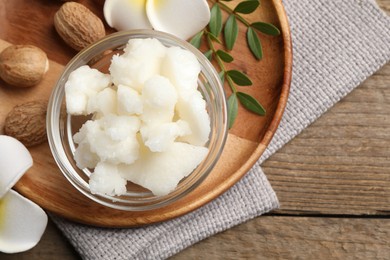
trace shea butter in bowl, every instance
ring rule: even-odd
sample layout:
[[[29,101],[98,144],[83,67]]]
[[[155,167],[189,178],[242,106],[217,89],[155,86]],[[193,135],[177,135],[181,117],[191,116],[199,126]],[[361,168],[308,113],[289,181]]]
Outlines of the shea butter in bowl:
[[[211,172],[221,153],[227,137],[227,106],[223,87],[218,74],[205,56],[190,44],[169,34],[150,30],[139,30],[114,33],[84,49],[71,60],[64,70],[53,91],[48,105],[47,124],[48,141],[54,158],[63,174],[76,189],[89,198],[98,203],[111,208],[130,211],[145,211],[166,206],[178,200],[200,185]]]

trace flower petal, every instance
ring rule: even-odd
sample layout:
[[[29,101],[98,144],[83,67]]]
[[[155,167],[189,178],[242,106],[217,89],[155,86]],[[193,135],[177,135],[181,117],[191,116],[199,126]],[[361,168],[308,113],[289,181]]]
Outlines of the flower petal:
[[[30,249],[38,243],[42,236],[47,225],[48,218],[46,214],[39,206],[10,189],[0,201],[0,251],[6,253],[13,253],[22,252]]]
[[[6,194],[32,165],[33,161],[31,156],[29,152],[25,146],[15,138],[4,135],[0,135],[0,199]]]
[[[200,31],[209,23],[210,17],[210,10],[206,0],[193,0],[189,1],[177,0],[146,0],[146,13],[149,20],[154,29],[172,34],[182,39],[186,40]]]
[[[109,26],[114,28],[119,31],[123,30],[144,29],[152,29],[147,17],[145,8],[146,0],[106,0],[104,4],[103,11],[105,19]]]

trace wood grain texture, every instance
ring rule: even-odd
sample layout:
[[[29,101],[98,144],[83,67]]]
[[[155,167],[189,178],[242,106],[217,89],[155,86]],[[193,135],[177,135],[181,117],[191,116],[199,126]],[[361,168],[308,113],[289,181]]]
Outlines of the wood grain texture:
[[[268,215],[254,219],[202,241],[171,258],[174,259],[323,259],[361,259],[390,259],[389,244],[389,211],[377,211],[386,207],[384,200],[390,196],[387,189],[389,172],[388,167],[389,158],[384,160],[385,148],[389,146],[389,125],[383,123],[384,114],[362,113],[360,109],[351,111],[349,104],[339,106],[337,105],[310,127],[267,161],[265,170],[278,193],[283,213],[294,214],[309,214],[313,217]],[[348,190],[354,189],[353,203],[338,204],[341,200],[334,200],[334,194],[325,196],[325,208],[331,215],[311,215],[323,211],[321,199],[313,196],[310,201],[306,200],[301,202],[306,206],[304,211],[290,201],[289,197],[297,198],[297,191],[289,193],[289,189],[283,189],[282,185],[288,185],[290,181],[297,187],[289,186],[293,190],[302,187],[294,176],[300,176],[309,169],[315,173],[314,183],[321,189],[321,176],[336,173],[333,160],[336,160]],[[380,101],[389,97],[388,89],[390,85],[390,64],[388,64],[350,94],[342,102],[348,101],[353,94],[355,101],[369,102],[370,111],[387,112],[389,102],[385,103]],[[0,258],[9,260],[24,259],[53,259],[55,255],[60,259],[80,259],[76,254],[69,254],[74,250],[64,244],[65,238],[60,235],[54,225],[49,225],[44,237],[38,246],[26,253],[11,255],[0,254]],[[312,154],[305,156],[305,160],[285,162],[285,158],[293,156],[292,151],[300,149],[299,145],[311,147]],[[328,125],[330,120],[342,122],[347,118],[349,122],[344,124],[343,129],[337,130],[341,124],[332,128],[343,138],[333,138],[331,133],[322,131],[320,125]],[[376,0],[384,10],[390,10],[390,0]],[[371,177],[370,185],[357,185],[364,181],[364,172],[368,172]],[[283,183],[277,180],[277,176],[287,170],[288,179]],[[327,144],[325,148],[327,153],[333,153],[333,156],[324,155],[323,147],[327,139],[334,144],[332,149]],[[370,193],[379,200],[379,204],[371,206]],[[381,214],[378,218],[367,217],[366,213]],[[363,203],[365,201],[367,205],[360,205],[352,211],[353,204]],[[356,216],[351,218],[343,215],[348,211]],[[351,154],[360,154],[355,159]],[[365,211],[364,207],[370,207],[370,211]],[[337,181],[335,177],[327,181]],[[283,166],[277,167],[280,160]],[[338,191],[342,185],[337,183]],[[335,205],[331,206],[329,201],[333,201]],[[370,122],[369,128],[364,122]],[[334,148],[339,156],[335,156]],[[339,112],[333,113],[338,107]],[[336,157],[343,157],[342,161]],[[278,155],[283,152],[287,155]],[[310,211],[311,207],[317,208]],[[348,132],[344,131],[348,127]]]
[[[366,219],[344,218],[317,218],[303,217],[265,216],[233,228],[218,235],[218,240],[214,237],[206,239],[171,258],[172,260],[187,259],[291,259],[388,259],[390,255],[390,246],[388,239],[390,232],[390,219]]]
[[[278,196],[281,202],[281,209],[276,213],[303,214],[334,214],[365,215],[389,215],[390,211],[390,93],[389,85],[390,79],[390,66],[387,65],[355,90],[324,115],[310,127],[304,130],[300,135],[263,164],[263,168]]]

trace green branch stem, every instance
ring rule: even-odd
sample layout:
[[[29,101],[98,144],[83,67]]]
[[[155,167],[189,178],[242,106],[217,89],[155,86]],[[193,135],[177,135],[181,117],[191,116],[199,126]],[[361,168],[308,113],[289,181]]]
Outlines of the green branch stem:
[[[221,59],[216,53],[217,51],[211,38],[208,31],[205,31],[205,32],[207,36],[207,42],[211,50],[215,57],[218,64],[218,65],[224,74],[225,79],[226,78],[229,85],[233,93],[236,93],[237,91],[236,87],[235,87],[234,83],[230,77],[226,75],[227,70],[226,69],[224,63]]]

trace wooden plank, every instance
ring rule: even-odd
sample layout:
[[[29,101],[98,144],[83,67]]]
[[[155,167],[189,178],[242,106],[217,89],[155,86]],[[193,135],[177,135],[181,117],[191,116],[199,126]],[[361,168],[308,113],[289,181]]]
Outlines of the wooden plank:
[[[280,150],[265,163],[263,168],[278,196],[282,207],[275,213],[304,214],[343,214],[360,215],[364,214],[377,215],[388,215],[390,210],[390,93],[388,88],[390,81],[390,64],[388,64],[360,86],[287,145]]]
[[[172,260],[187,259],[316,259],[390,259],[390,246],[388,239],[390,232],[390,219],[335,218],[324,218],[273,216],[264,216],[240,225],[194,245],[171,258]]]
[[[306,217],[276,216],[264,216],[252,220],[214,236],[206,239],[184,250],[171,258],[171,260],[192,259],[311,259],[317,258],[322,259],[390,259],[390,245],[388,241],[390,234],[390,219],[362,218],[328,218]],[[32,260],[51,259],[76,260],[80,258],[67,242],[61,238],[61,234],[51,222],[49,227],[38,246],[29,251],[22,254],[6,255],[0,253],[0,258],[4,260]]]
[[[388,15],[390,12],[390,1],[388,0],[376,0],[376,1],[381,9],[385,11]]]

